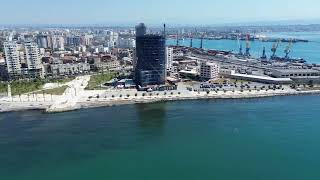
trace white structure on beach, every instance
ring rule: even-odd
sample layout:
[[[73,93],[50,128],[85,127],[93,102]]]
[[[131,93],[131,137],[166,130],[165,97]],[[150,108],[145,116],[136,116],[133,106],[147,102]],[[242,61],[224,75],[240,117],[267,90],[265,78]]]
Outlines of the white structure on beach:
[[[201,64],[200,73],[200,77],[204,79],[213,79],[218,78],[220,69],[219,64],[212,62],[202,62]]]

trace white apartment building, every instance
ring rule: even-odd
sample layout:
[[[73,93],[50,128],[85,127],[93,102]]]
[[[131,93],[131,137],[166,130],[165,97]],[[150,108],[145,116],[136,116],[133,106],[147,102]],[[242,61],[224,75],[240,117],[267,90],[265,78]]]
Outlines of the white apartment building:
[[[40,56],[40,54],[38,46],[35,42],[25,42],[25,54],[27,65],[29,70],[32,69],[41,69],[42,67]]]
[[[28,76],[32,78],[34,78],[43,77],[43,68],[40,56],[40,54],[38,46],[35,42],[26,42],[24,43],[25,51],[25,58],[28,70]]]
[[[166,68],[167,70],[171,70],[173,61],[173,48],[170,47],[166,47]]]
[[[90,70],[90,64],[86,63],[78,63],[76,64],[54,64],[50,65],[52,75],[55,76],[70,75],[81,74],[88,73]]]
[[[200,77],[204,79],[214,79],[219,77],[219,75],[220,69],[219,64],[212,62],[202,62],[201,64],[200,73]]]
[[[121,48],[128,48],[132,49],[136,47],[135,39],[131,38],[119,38],[119,40],[118,47]]]
[[[15,41],[6,41],[8,42],[4,42],[4,52],[6,65],[6,69],[10,79],[21,75],[21,66],[20,55],[18,45]]]
[[[114,48],[112,47],[117,47],[119,42],[119,34],[115,32],[111,31],[108,31],[107,33],[106,40],[109,46],[107,47]]]
[[[52,38],[52,48],[55,49],[64,50],[64,42],[65,42],[63,37],[58,35],[53,35]]]

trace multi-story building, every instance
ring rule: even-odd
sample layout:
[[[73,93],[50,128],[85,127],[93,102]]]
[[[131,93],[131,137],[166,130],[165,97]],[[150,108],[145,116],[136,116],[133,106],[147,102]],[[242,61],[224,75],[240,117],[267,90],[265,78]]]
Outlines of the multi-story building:
[[[37,43],[39,48],[44,48],[46,49],[50,47],[49,43],[50,45],[50,43],[48,35],[41,35],[43,34],[37,36]]]
[[[52,38],[52,49],[64,50],[64,38],[62,36],[58,35],[53,35]]]
[[[24,43],[25,51],[25,58],[28,70],[28,76],[31,78],[42,78],[43,76],[42,70],[43,68],[41,61],[40,54],[38,46],[35,42],[30,42],[30,41]]]
[[[136,47],[136,43],[134,39],[132,38],[119,38],[119,40],[118,47],[121,48],[132,49]]]
[[[111,61],[103,62],[99,62],[94,64],[97,69],[100,70],[108,70],[118,68],[120,67],[120,62],[116,60],[109,60]]]
[[[204,79],[214,79],[219,77],[219,64],[211,62],[202,62],[201,64],[200,73],[200,77]]]
[[[118,45],[119,38],[119,34],[115,32],[111,31],[108,31],[107,33],[106,40],[109,46],[109,47],[114,48],[112,47],[117,47]]]
[[[87,35],[87,34],[81,37],[81,45],[86,46],[88,46],[92,45],[93,35]]]
[[[171,70],[173,61],[173,48],[171,47],[167,47],[166,50],[166,68],[167,70]]]
[[[146,34],[146,26],[142,23],[136,26],[136,49],[135,72],[135,78],[136,84],[143,87],[150,85],[161,85],[165,84],[166,74],[166,41],[164,35],[160,35]]]
[[[54,64],[50,65],[50,73],[47,74],[52,74],[52,76],[57,76],[72,75],[88,73],[90,70],[90,64],[86,63],[76,63],[72,64]]]
[[[18,49],[18,45],[17,42],[13,41],[6,41],[8,42],[4,42],[4,46],[5,60],[6,63],[5,63],[7,74],[9,79],[14,79],[19,78],[20,75],[21,77],[21,68],[20,53]]]
[[[75,47],[76,46],[80,46],[82,41],[82,38],[79,36],[73,36],[75,35],[67,37],[67,46]]]

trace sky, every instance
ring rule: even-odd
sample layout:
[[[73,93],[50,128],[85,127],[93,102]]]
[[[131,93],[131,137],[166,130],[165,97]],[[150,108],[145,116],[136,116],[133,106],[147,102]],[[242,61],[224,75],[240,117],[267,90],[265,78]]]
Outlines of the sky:
[[[205,25],[231,23],[254,22],[293,20],[301,20],[316,21],[320,23],[320,0],[0,0],[1,9],[0,12],[0,24],[14,25],[15,24],[80,24],[131,25],[139,22],[143,22],[151,24],[160,24],[165,22],[171,24],[192,25],[190,24]]]

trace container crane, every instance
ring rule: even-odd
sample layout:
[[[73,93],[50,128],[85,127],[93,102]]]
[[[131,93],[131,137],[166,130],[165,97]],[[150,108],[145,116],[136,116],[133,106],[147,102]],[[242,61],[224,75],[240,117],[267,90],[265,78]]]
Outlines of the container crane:
[[[176,40],[176,46],[179,46],[179,35],[177,33]]]
[[[239,51],[239,55],[243,55],[243,51],[242,44],[240,41],[240,34],[238,37],[238,43]]]
[[[276,59],[277,58],[276,55],[277,50],[280,44],[281,40],[278,40],[275,44],[274,42],[272,49],[271,47],[272,54],[271,59]]]
[[[264,48],[263,46],[263,53],[261,57],[261,59],[265,59],[263,60],[267,59],[266,50],[265,46]]]
[[[246,49],[245,56],[250,57],[251,56],[250,51],[250,34],[247,34],[246,41]]]
[[[292,39],[290,39],[289,43],[285,50],[284,49],[285,54],[285,58],[286,60],[290,59],[289,56],[290,52],[291,54],[292,43]]]
[[[202,34],[201,39],[200,49],[203,49],[203,40],[204,36]]]

